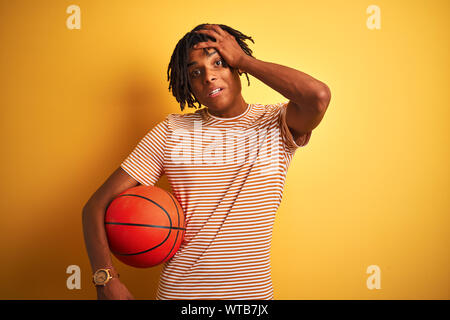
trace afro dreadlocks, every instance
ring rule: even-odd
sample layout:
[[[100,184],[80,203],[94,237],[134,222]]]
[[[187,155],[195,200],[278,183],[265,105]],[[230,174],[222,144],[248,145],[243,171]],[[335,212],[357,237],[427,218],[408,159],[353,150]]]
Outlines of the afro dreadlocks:
[[[215,39],[205,34],[193,32],[204,28],[208,23],[197,26],[189,32],[178,42],[172,55],[168,66],[167,75],[169,83],[169,92],[172,88],[172,93],[180,105],[181,110],[183,111],[186,103],[189,108],[197,108],[194,104],[195,102],[199,103],[198,108],[200,108],[201,104],[195,97],[192,92],[189,82],[187,68],[187,61],[190,49],[196,44],[200,42],[204,42],[210,40],[215,42]],[[234,36],[237,42],[246,54],[253,57],[252,51],[244,41],[247,40],[254,42],[252,38],[226,25],[218,24],[222,29]],[[224,66],[230,68],[232,73],[236,69],[224,63]],[[249,78],[247,72],[242,72],[246,75],[248,82],[248,87],[250,84]],[[240,76],[242,73],[238,72]]]

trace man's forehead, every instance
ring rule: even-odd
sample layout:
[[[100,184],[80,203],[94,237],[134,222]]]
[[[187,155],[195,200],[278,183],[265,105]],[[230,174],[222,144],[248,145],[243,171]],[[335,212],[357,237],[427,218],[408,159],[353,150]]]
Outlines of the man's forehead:
[[[216,49],[212,48],[205,48],[201,50],[191,50],[189,56],[187,67],[197,64],[197,63],[195,60],[196,56],[206,55],[207,58],[215,54],[219,54]]]

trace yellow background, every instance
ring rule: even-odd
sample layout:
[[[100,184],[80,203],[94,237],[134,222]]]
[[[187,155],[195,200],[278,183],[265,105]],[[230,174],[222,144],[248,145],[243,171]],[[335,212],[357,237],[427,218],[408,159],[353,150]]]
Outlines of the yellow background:
[[[289,169],[283,198],[274,227],[272,257],[275,299],[449,299],[449,130],[449,1],[244,1],[236,0],[220,1],[0,1],[0,71],[1,170],[0,299],[94,299],[96,295],[91,283],[91,271],[84,245],[81,222],[81,209],[91,195],[121,163],[146,132],[169,113],[181,112],[177,103],[168,90],[167,67],[175,45],[184,34],[200,23],[225,24],[253,37],[255,44],[248,42],[256,58],[298,69],[326,83],[332,91],[331,103],[321,124],[314,130],[309,144],[297,151]],[[146,270],[135,269],[114,260],[124,282],[138,299],[154,299],[160,267]],[[284,97],[252,76],[250,88],[242,75],[243,96],[249,103],[272,103],[286,101]],[[68,30],[66,7],[75,3],[81,7],[81,30]],[[72,264],[81,266],[81,290],[68,290],[66,268]],[[381,8],[381,30],[368,30],[366,9],[371,3]],[[381,268],[381,289],[369,290],[366,284],[370,264]],[[169,188],[164,176],[157,185]]]

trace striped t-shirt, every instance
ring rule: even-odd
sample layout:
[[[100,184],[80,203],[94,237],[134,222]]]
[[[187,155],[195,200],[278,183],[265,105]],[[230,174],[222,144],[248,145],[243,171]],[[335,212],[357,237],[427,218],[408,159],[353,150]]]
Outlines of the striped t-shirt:
[[[185,114],[170,114],[147,133],[120,166],[142,185],[154,185],[162,175],[166,174],[174,195],[182,206],[186,223],[185,237],[179,249],[173,257],[163,265],[156,299],[273,299],[270,260],[272,232],[276,212],[280,204],[288,166],[297,148],[307,144],[311,135],[311,131],[295,141],[286,123],[286,102],[274,104],[249,104],[245,112],[235,117],[225,118],[213,116],[204,108]]]

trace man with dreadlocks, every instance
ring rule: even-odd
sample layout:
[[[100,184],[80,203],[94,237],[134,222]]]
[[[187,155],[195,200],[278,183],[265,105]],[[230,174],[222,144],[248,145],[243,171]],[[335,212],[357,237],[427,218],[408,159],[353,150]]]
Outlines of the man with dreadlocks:
[[[110,201],[121,192],[138,184],[154,185],[162,174],[166,174],[174,195],[180,202],[186,218],[186,230],[184,239],[177,253],[163,265],[156,299],[273,299],[270,263],[272,231],[275,215],[281,201],[287,169],[296,150],[308,143],[312,131],[321,122],[329,103],[331,94],[327,85],[300,71],[280,65],[255,59],[245,41],[253,39],[226,25],[201,24],[188,33],[178,42],[171,58],[168,70],[169,88],[183,111],[185,104],[197,111],[185,114],[170,114],[150,130],[118,168],[87,202],[83,210],[83,223],[86,245],[93,271],[108,268],[114,276],[108,284],[97,288],[98,299],[129,299],[133,296],[118,278],[112,264],[103,223],[105,209]],[[240,77],[249,73],[290,100],[274,104],[249,104],[242,97]],[[198,110],[195,103],[207,106]]]

